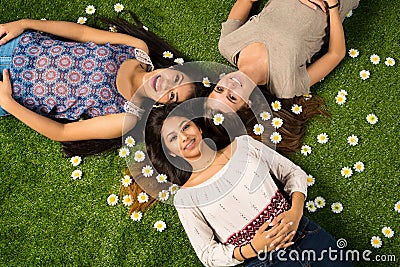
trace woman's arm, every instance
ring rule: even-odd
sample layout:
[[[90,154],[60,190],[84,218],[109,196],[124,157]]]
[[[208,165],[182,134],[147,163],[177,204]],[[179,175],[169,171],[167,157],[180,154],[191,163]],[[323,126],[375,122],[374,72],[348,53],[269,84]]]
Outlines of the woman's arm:
[[[340,8],[336,7],[331,9],[327,9],[329,13],[330,34],[329,39],[329,45],[328,52],[323,56],[308,67],[307,66],[307,71],[310,78],[310,86],[318,82],[332,71],[341,61],[345,56],[346,52],[345,37],[342,23],[339,14],[339,9]],[[327,0],[328,6],[333,6],[337,4],[337,0]]]
[[[254,2],[259,1],[257,0],[237,0],[233,6],[231,10],[229,16],[228,14],[228,19],[240,20],[243,24],[247,20],[251,9]]]
[[[0,106],[21,121],[34,130],[53,140],[60,141],[71,141],[97,139],[109,139],[119,137],[127,130],[131,129],[136,125],[137,119],[135,116],[124,113],[107,115],[65,124],[61,123],[40,115],[26,108],[15,101],[11,95],[11,84],[10,84],[8,72],[4,69],[3,74],[3,80],[0,84]],[[129,120],[125,120],[126,116],[130,116]]]
[[[131,36],[126,34],[109,32],[104,30],[97,29],[76,23],[63,21],[39,20],[25,19],[15,21],[0,25],[0,36],[6,35],[0,40],[0,45],[1,45],[18,36],[24,31],[29,29],[48,33],[79,42],[86,42],[91,41],[100,44],[108,43],[115,44],[122,44],[136,47],[148,52],[148,49],[146,43],[140,39]]]

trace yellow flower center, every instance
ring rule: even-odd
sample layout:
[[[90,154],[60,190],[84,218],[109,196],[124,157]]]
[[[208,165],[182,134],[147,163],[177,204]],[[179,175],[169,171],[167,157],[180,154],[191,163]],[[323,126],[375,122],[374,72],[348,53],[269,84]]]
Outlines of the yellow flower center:
[[[110,202],[115,202],[115,197],[111,197],[110,200]]]
[[[375,245],[378,245],[380,243],[378,239],[374,239],[374,241],[373,241]]]

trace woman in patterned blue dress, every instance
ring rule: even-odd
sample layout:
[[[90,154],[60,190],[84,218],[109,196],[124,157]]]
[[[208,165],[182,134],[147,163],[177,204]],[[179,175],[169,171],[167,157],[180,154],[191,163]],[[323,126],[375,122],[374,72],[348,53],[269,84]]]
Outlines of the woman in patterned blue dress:
[[[115,139],[116,143],[120,143],[119,138],[126,131],[134,128],[144,111],[142,107],[146,98],[160,103],[181,102],[195,95],[195,85],[185,73],[172,69],[164,69],[174,65],[173,60],[163,57],[163,51],[171,51],[175,56],[180,55],[171,46],[149,31],[130,13],[137,25],[132,24],[123,19],[113,20],[104,19],[109,25],[113,25],[119,32],[110,32],[74,23],[62,21],[35,20],[25,19],[0,25],[0,69],[3,77],[0,83],[0,115],[12,115],[33,129],[51,139],[69,144],[79,140],[106,140]],[[104,144],[91,151],[81,151],[77,154],[94,154],[107,148]]]

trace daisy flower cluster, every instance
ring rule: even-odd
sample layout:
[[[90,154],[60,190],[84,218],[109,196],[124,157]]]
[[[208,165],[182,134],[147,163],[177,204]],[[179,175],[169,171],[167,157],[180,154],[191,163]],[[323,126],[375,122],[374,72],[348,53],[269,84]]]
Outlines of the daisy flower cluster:
[[[317,196],[314,200],[307,201],[305,205],[309,212],[316,212],[317,209],[323,208],[326,204],[326,200],[322,197],[321,196]]]
[[[377,65],[380,64],[381,60],[380,56],[377,54],[372,54],[371,56],[370,54],[369,60],[373,65]],[[364,70],[366,69],[359,71],[359,75],[362,80],[368,80],[371,74],[369,70]],[[352,58],[357,58],[359,55],[360,54],[358,50],[353,48],[351,48],[350,50],[349,48],[348,55]],[[393,67],[395,64],[395,59],[391,57],[386,57],[384,64],[389,67]]]
[[[372,247],[375,248],[381,248],[383,244],[382,239],[378,236],[372,236],[372,237],[370,241]],[[386,226],[382,228],[381,231],[384,237],[389,239],[393,237],[395,233],[392,229],[391,227]]]
[[[163,56],[164,58],[173,59],[174,56],[172,52],[168,51],[164,51],[163,54]],[[174,63],[175,63],[179,65],[183,65],[184,61],[184,59],[182,58],[176,58],[174,59]]]
[[[346,90],[340,90],[335,98],[336,102],[338,105],[342,105],[346,102],[348,93],[347,92]]]
[[[83,159],[79,156],[74,156],[70,158],[70,162],[73,167],[76,167],[81,164],[82,160]],[[81,170],[77,169],[71,173],[71,177],[73,180],[77,180],[82,178],[83,172]]]

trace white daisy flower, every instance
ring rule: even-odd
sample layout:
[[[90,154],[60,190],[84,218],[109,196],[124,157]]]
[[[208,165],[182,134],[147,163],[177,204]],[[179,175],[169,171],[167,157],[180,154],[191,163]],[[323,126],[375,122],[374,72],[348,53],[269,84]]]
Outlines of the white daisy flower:
[[[353,167],[355,171],[359,172],[360,174],[363,170],[364,171],[365,168],[363,162],[358,161],[360,162],[356,162]]]
[[[307,178],[307,185],[310,186],[314,185],[315,183],[315,179],[312,175],[308,175]]]
[[[169,188],[169,190],[173,196],[175,193],[176,193],[179,188],[179,186],[175,184],[172,184]]]
[[[169,192],[167,190],[163,190],[159,192],[158,196],[161,201],[166,201],[169,197]]]
[[[342,212],[343,211],[343,207],[342,203],[338,202],[336,202],[331,205],[331,209],[333,213],[337,213],[337,214]]]
[[[352,135],[347,138],[347,142],[348,142],[350,146],[356,146],[358,144],[358,140],[359,141],[357,136],[353,135]]]
[[[338,95],[347,96],[348,94],[348,92],[347,91],[342,89],[342,91],[341,89],[338,93]]]
[[[128,187],[132,182],[132,180],[130,176],[129,175],[125,175],[121,180],[121,182],[124,187]]]
[[[92,5],[90,5],[86,7],[85,11],[86,13],[92,15],[90,14],[94,14],[96,10],[94,6]]]
[[[389,227],[383,227],[382,230],[383,235],[388,238],[392,238],[394,235],[394,231]]]
[[[82,24],[82,25],[86,23],[87,19],[86,17],[79,17],[77,21],[78,24]]]
[[[394,66],[395,64],[395,60],[393,58],[389,57],[387,57],[385,61],[385,65],[388,66]]]
[[[44,21],[48,20],[46,18],[41,18],[40,20]]]
[[[346,178],[348,178],[352,176],[353,172],[351,168],[347,167],[343,167],[341,170],[341,175],[345,177]]]
[[[139,212],[134,211],[134,213],[133,211],[130,217],[133,221],[140,221],[142,218],[142,212],[138,211]]]
[[[306,156],[309,154],[311,154],[312,149],[311,147],[307,145],[303,145],[301,148],[301,154],[305,155]]]
[[[75,157],[71,157],[70,161],[73,166],[75,167],[79,165],[80,164],[82,160],[80,156],[73,156]]]
[[[139,150],[135,152],[134,156],[134,160],[137,162],[141,162],[145,159],[145,155],[143,151]]]
[[[295,104],[293,104],[292,108],[291,106],[291,111],[295,114],[300,115],[298,114],[302,113],[302,106]]]
[[[108,205],[113,206],[115,206],[118,202],[119,199],[117,195],[113,194],[111,194],[107,199],[107,201]]]
[[[122,4],[118,3],[114,5],[114,9],[117,13],[121,12],[124,8],[124,6]]]
[[[148,31],[148,27],[147,27],[143,25],[142,24],[142,28],[147,31]]]
[[[142,172],[143,176],[147,177],[151,177],[153,175],[153,171],[154,172],[152,167],[148,165],[147,165],[142,168]]]
[[[317,138],[318,143],[323,144],[327,143],[329,139],[328,135],[326,133],[322,133],[318,135]]]
[[[127,206],[131,206],[133,203],[133,199],[129,196],[131,195],[125,195],[123,198],[123,202],[122,200],[123,205]]]
[[[346,102],[347,99],[346,96],[338,94],[335,98],[337,104],[342,105]]]
[[[271,123],[274,128],[276,129],[280,128],[283,124],[283,120],[280,118],[276,118],[278,117],[274,118],[273,118]]]
[[[350,18],[353,14],[353,10],[351,10],[346,14],[346,18]]]
[[[360,52],[356,49],[351,48],[348,52],[348,54],[351,58],[355,58],[358,57],[359,53]]]
[[[373,236],[371,239],[370,244],[371,242],[372,247],[376,248],[380,248],[382,246],[382,242],[380,237],[378,236]]]
[[[217,113],[219,114],[215,114],[213,118],[213,123],[216,125],[221,125],[223,123],[224,119],[224,118],[223,114]]]
[[[160,220],[160,221],[155,222],[154,226],[153,226],[157,231],[162,232],[164,229],[165,231],[166,226],[165,222]]]
[[[208,77],[204,77],[202,81],[203,85],[206,87],[211,87],[211,85],[210,81]]]
[[[311,201],[307,201],[305,205],[307,208],[309,212],[315,212],[317,209],[315,205],[314,201],[310,200]]]
[[[378,121],[378,117],[374,114],[368,114],[366,118],[367,122],[371,124],[376,124]]]
[[[156,180],[160,183],[166,183],[167,181],[167,175],[163,174],[159,174],[156,176]]]
[[[359,72],[361,73],[359,74],[362,80],[365,80],[369,78],[370,76],[370,72],[367,70],[363,70]]]
[[[119,156],[123,158],[127,158],[125,157],[129,156],[130,152],[128,148],[124,147],[120,149],[119,152]]]
[[[174,61],[174,63],[177,63],[179,65],[183,65],[184,61],[184,59],[182,58],[176,58]]]
[[[145,192],[141,192],[138,196],[137,198],[139,203],[143,203],[147,202],[149,198],[147,194]]]
[[[135,146],[136,142],[134,138],[132,136],[128,136],[125,140],[125,144],[129,147],[131,147]]]
[[[316,207],[319,208],[323,208],[326,204],[326,202],[324,198],[320,196],[319,196],[315,198],[314,201]]]
[[[380,63],[380,57],[376,54],[374,54],[370,56],[370,60],[372,64],[373,63],[375,65]]]
[[[173,54],[169,51],[164,51],[163,53],[163,57],[166,58],[173,58]]]
[[[255,124],[253,130],[254,134],[259,135],[261,135],[264,131],[264,126],[260,124]]]
[[[80,170],[74,170],[71,175],[72,179],[74,180],[81,179],[82,177],[82,171]]]
[[[281,109],[281,105],[280,101],[277,100],[271,103],[272,110],[273,109],[275,111],[279,111]]]
[[[308,100],[312,98],[312,94],[310,93],[306,93],[308,94],[304,94],[303,96],[305,100]]]
[[[111,32],[115,32],[113,33],[117,32],[117,30],[116,26],[109,26],[109,31]]]
[[[269,112],[263,111],[265,112],[260,113],[260,115],[259,115],[262,120],[265,121],[269,120],[271,118],[271,114]]]
[[[400,201],[398,201],[395,205],[394,209],[396,212],[400,213]]]
[[[281,134],[277,132],[273,132],[270,137],[271,142],[275,144],[281,143],[279,142],[283,139],[282,138]]]

